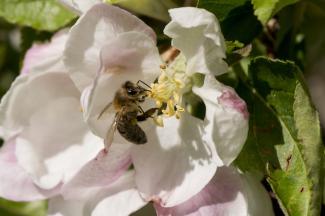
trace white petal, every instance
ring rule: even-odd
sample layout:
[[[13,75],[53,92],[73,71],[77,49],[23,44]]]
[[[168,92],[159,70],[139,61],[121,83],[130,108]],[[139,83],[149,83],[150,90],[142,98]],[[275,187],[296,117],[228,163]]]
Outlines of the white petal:
[[[147,203],[142,199],[137,190],[134,181],[134,172],[129,172],[123,176],[114,184],[110,186],[105,189],[103,189],[95,195],[95,197],[90,200],[87,204],[85,210],[86,215],[90,215],[90,211],[92,216],[108,216],[106,215],[122,216],[129,215],[134,212],[146,205]]]
[[[126,144],[122,144],[114,143],[107,153],[105,149],[100,151],[98,155],[92,160],[87,163],[83,167],[68,183],[63,186],[62,191],[63,196],[67,199],[81,199],[86,196],[88,192],[96,188],[106,187],[107,186],[115,181],[128,169],[131,164],[130,146]]]
[[[27,173],[17,162],[15,154],[16,143],[15,142],[15,138],[11,138],[8,142],[4,144],[0,151],[0,197],[16,201],[32,201],[36,200],[45,199],[59,193],[59,187],[52,190],[43,190],[35,185],[30,177]]]
[[[66,6],[75,12],[75,13],[80,14],[84,13],[88,10],[94,5],[103,1],[99,0],[59,0],[62,4]]]
[[[101,50],[101,58],[102,62],[103,70],[108,73],[121,73],[125,72],[134,73],[144,73],[153,74],[157,76],[159,73],[159,67],[162,62],[159,56],[159,52],[155,44],[150,37],[142,33],[134,32],[128,32],[121,34],[108,43],[103,46]]]
[[[117,181],[107,187],[97,188],[92,190],[85,199],[81,201],[71,200],[65,200],[61,197],[49,201],[49,212],[51,216],[90,216],[88,215],[97,216],[108,216],[106,215],[122,216],[129,215],[142,207],[148,203],[142,200],[135,187],[134,178],[134,173],[131,171],[129,171]]]
[[[41,44],[36,42],[26,53],[24,58],[23,67],[21,71],[22,74],[26,74],[31,71],[36,72],[40,72],[45,73],[43,72],[60,71],[64,71],[64,66],[61,58],[68,36],[67,29],[63,29],[54,35],[50,42]]]
[[[164,127],[155,129],[150,121],[143,128],[148,137],[148,143],[142,146],[134,146],[132,157],[136,173],[136,177],[137,187],[147,201],[153,200],[163,206],[174,206],[185,201],[203,189],[213,177],[218,165],[215,161],[215,152],[214,145],[210,145],[202,139],[203,127],[204,122],[185,113],[180,120],[173,118],[166,119],[164,122]]]
[[[158,216],[175,216],[179,215],[186,216],[212,216],[217,215],[224,216],[228,215],[245,216],[273,215],[270,199],[259,181],[249,182],[247,181],[246,177],[238,173],[234,168],[228,167],[220,167],[216,174],[209,184],[199,193],[194,196],[189,200],[175,207],[167,208],[162,207],[156,204],[155,206]],[[257,210],[259,211],[251,211],[252,209]]]
[[[264,216],[273,216],[274,214],[272,205],[271,200],[269,195],[258,179],[252,174],[251,173],[247,173],[243,176],[244,180],[244,183],[243,188],[246,192],[245,195],[248,205],[248,215],[253,216],[263,215]]]
[[[0,112],[0,122],[4,129],[20,131],[22,127],[29,125],[29,118],[42,107],[46,106],[48,103],[56,98],[68,96],[78,98],[80,94],[66,74],[60,73],[45,73],[38,74],[20,75],[13,83],[11,87],[1,101]]]
[[[154,43],[145,34],[134,32],[122,34],[103,47],[101,54],[102,57],[103,73],[98,74],[97,78],[92,87],[84,89],[82,100],[83,100],[82,104],[87,106],[84,109],[85,119],[94,133],[104,138],[109,126],[110,126],[115,113],[113,108],[111,115],[104,115],[98,120],[98,116],[108,103],[112,102],[116,92],[127,80],[136,83],[139,79],[149,84],[153,82],[160,72],[159,66],[161,62],[158,51]]]
[[[224,165],[229,165],[239,154],[246,140],[248,131],[248,114],[246,104],[236,93],[231,87],[227,87],[220,83],[212,76],[206,75],[204,85],[200,88],[196,87],[192,88],[194,92],[203,99],[206,107],[206,113],[205,120],[206,124],[205,129],[205,135],[204,137],[208,142],[215,143],[218,154]]]
[[[73,80],[79,89],[82,90],[91,84],[95,77],[97,72],[100,68],[100,50],[108,43],[109,43],[120,34],[128,32],[138,32],[143,33],[154,41],[155,41],[155,34],[151,28],[138,18],[126,11],[116,7],[105,4],[97,4],[85,13],[71,29],[64,55],[64,61],[68,69]]]
[[[18,88],[11,89],[16,93],[11,96],[11,102],[4,111],[9,123],[15,124],[19,126],[21,132],[17,138],[17,146],[16,151],[18,162],[33,178],[35,182],[41,187],[45,189],[49,189],[54,187],[61,182],[71,177],[82,165],[95,156],[98,151],[103,145],[101,140],[90,133],[86,124],[84,124],[79,102],[79,93],[66,73],[46,73],[35,77]]]
[[[184,7],[169,10],[172,21],[165,27],[164,32],[167,35],[172,38],[172,45],[181,50],[181,51],[185,56],[187,60],[187,72],[191,74],[198,72],[206,74],[211,74],[218,75],[227,71],[227,65],[223,60],[225,57],[225,43],[217,18],[211,13],[203,9]]]
[[[102,146],[102,141],[90,134],[86,126],[83,122],[81,113],[78,111],[79,105],[78,100],[69,98],[63,98],[54,101],[43,109],[31,116],[30,126],[25,128],[17,140],[17,147],[16,152],[19,163],[26,171],[32,175],[36,184],[45,189],[49,189],[55,186],[61,182],[67,181],[82,165],[95,156],[98,151]]]

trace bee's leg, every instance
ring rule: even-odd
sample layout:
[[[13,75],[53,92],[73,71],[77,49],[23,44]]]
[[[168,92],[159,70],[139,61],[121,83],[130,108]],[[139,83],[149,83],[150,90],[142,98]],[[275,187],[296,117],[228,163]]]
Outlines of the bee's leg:
[[[141,106],[138,105],[138,107],[141,113],[144,114],[145,113]]]
[[[150,89],[152,88],[146,83],[141,80],[138,80],[136,84],[138,87],[142,87],[140,85],[141,82],[143,84]]]
[[[152,117],[153,116],[155,112],[159,110],[159,108],[152,108],[144,112],[140,115],[137,116],[137,120],[139,121],[143,121],[147,119],[148,118]]]
[[[104,113],[111,107],[113,103],[111,102],[109,102],[100,113],[97,118],[97,120],[101,118]]]

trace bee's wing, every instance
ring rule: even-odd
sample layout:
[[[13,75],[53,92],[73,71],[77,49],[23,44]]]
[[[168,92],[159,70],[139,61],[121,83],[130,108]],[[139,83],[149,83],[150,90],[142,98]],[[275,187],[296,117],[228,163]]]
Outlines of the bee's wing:
[[[110,149],[109,148],[111,145],[113,141],[114,135],[117,128],[117,120],[118,116],[116,116],[113,122],[107,132],[105,136],[104,143],[106,149]]]
[[[109,111],[109,109],[113,107],[112,104],[113,106],[113,102],[112,101],[108,103],[100,113],[97,118],[98,119],[100,119],[103,115],[105,113]]]

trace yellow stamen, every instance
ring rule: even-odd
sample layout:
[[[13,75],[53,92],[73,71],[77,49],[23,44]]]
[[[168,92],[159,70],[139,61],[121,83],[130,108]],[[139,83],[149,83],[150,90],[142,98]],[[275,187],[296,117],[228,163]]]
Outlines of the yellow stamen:
[[[156,102],[156,106],[159,108],[162,108],[164,104],[166,106],[161,110],[163,114],[154,118],[155,123],[160,126],[163,126],[163,118],[175,116],[178,120],[180,117],[182,112],[184,112],[184,108],[179,105],[181,102],[181,96],[183,92],[185,87],[189,84],[189,79],[183,71],[176,70],[173,68],[163,65],[159,68],[161,68],[161,74],[158,78],[157,83],[151,84],[151,91],[149,97],[153,98]]]
[[[153,118],[153,119],[156,124],[157,125],[161,127],[165,126],[164,125],[162,116],[157,116]]]

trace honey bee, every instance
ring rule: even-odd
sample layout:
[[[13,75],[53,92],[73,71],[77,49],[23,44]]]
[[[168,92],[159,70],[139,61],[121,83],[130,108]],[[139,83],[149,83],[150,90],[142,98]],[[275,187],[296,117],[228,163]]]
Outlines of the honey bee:
[[[139,83],[143,83],[145,85],[150,88],[151,87],[139,80],[136,84],[130,81],[126,81],[116,93],[113,101],[106,105],[105,107],[99,115],[98,119],[113,105],[116,112],[115,117],[112,124],[108,130],[104,142],[107,149],[111,145],[116,130],[127,140],[135,144],[143,144],[147,142],[147,138],[145,133],[142,129],[137,123],[139,121],[143,121],[150,117],[152,117],[157,110],[157,108],[152,108],[144,112],[139,104],[145,101],[145,99],[148,95],[149,90],[139,85]]]

